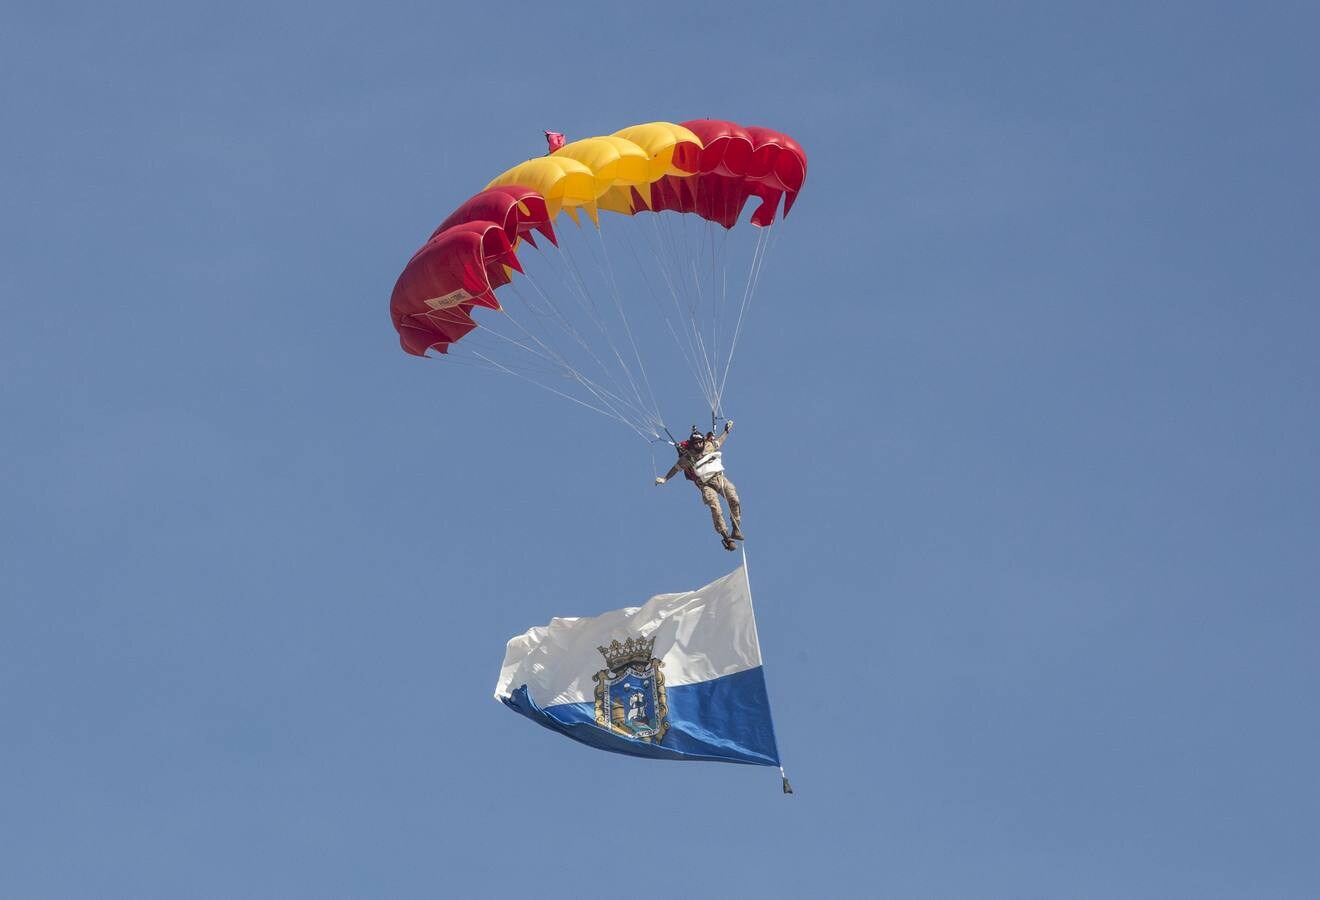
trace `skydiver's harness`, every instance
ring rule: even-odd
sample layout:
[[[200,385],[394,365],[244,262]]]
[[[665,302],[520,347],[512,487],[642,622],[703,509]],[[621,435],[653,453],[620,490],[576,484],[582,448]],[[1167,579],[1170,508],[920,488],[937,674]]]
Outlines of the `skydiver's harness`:
[[[687,468],[681,465],[682,460],[689,457],[690,440],[678,441],[670,433],[671,443],[679,451],[680,459],[680,466],[686,479],[694,483],[699,487],[705,486],[717,476],[722,474],[724,470],[721,451],[717,449],[701,456],[694,461]],[[712,413],[712,431],[717,418]],[[694,434],[697,427],[693,426]]]
[[[724,470],[720,451],[716,450],[701,457],[694,463],[691,470],[695,475],[693,480],[703,484],[717,475],[721,474]]]
[[[721,451],[717,449],[698,458],[686,467],[681,466],[683,472],[686,479],[693,482],[699,487],[704,486],[724,471]],[[683,454],[687,455],[685,447]]]

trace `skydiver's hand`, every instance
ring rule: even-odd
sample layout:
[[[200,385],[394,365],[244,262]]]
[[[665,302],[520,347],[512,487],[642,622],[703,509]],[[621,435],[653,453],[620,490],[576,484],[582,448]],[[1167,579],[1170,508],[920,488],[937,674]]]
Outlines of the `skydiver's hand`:
[[[726,433],[730,431],[734,423],[731,419],[726,421],[724,428],[724,430]]]
[[[666,479],[663,477],[658,477],[654,480],[656,485],[662,485],[666,483]]]

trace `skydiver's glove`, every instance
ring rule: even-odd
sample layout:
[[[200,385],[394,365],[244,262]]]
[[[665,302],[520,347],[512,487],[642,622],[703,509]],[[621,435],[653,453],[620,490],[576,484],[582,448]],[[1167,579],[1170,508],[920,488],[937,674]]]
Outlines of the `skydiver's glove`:
[[[730,419],[725,422],[724,430],[726,433],[730,431],[733,426],[733,420]]]
[[[663,477],[658,477],[654,480],[656,485],[662,485],[666,483],[666,479]]]

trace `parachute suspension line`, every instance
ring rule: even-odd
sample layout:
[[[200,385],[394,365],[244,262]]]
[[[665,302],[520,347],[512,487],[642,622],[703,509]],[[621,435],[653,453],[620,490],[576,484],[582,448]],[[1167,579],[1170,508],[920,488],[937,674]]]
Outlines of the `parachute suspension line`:
[[[595,354],[588,343],[559,307],[541,288],[538,282],[527,273],[524,273],[525,279],[536,292],[549,310],[556,325],[595,361],[610,378],[608,370]],[[517,282],[512,282],[510,288],[526,306],[536,312],[532,302],[525,298],[518,289]]]
[[[587,300],[583,307],[589,307],[597,326],[606,340],[615,359],[628,382],[639,408],[646,406],[631,370],[624,361],[612,334],[606,326],[576,262],[561,242],[556,248],[572,271],[582,295]]]
[[[753,256],[738,313],[723,372],[720,378],[717,396],[721,402],[747,310],[754,295],[756,285],[759,280],[759,272],[764,260],[766,232],[762,231],[758,236],[757,244]]]
[[[709,383],[713,386],[715,382],[714,366],[718,363],[712,363],[713,348],[707,349],[699,310],[704,299],[699,271],[698,262],[694,259],[691,264],[692,280],[697,301],[693,305],[690,312],[692,328],[706,366]],[[711,394],[708,398],[713,410],[718,398],[715,394]]]
[[[658,437],[650,441],[649,445],[653,474],[653,478],[660,478],[659,473],[655,458],[655,444],[662,443],[677,445],[671,440],[667,440],[662,437]]]
[[[575,381],[607,408],[618,418],[643,435],[649,430],[652,438],[658,435],[653,426],[650,414],[624,397],[599,384],[582,373],[559,351],[545,342],[515,318],[506,305],[503,310],[506,319],[524,335],[526,339],[539,347],[540,352],[522,341],[508,336],[484,324],[480,327],[487,333],[503,340],[555,366],[565,375]]]
[[[725,229],[717,248],[715,236],[715,223],[706,221],[706,231],[710,239],[712,284],[718,280],[720,300],[714,305],[712,327],[712,339],[717,361],[720,355],[722,314],[727,304],[728,285],[727,270],[727,248],[730,230]],[[712,408],[712,429],[722,398],[716,396],[716,403]]]
[[[627,369],[602,318],[591,294],[580,274],[563,248],[558,246],[560,266],[551,266],[571,296],[598,331],[604,335],[639,405],[644,406]],[[620,394],[628,392],[622,379],[591,350],[589,342],[573,329],[579,343],[600,367],[605,376],[617,386]],[[537,291],[548,299],[548,295],[537,285]],[[542,259],[551,260],[550,255],[542,253]]]
[[[766,256],[773,224],[764,227],[758,235],[757,245],[749,273],[723,374],[720,380],[717,395],[717,403],[722,397],[741,332],[745,315],[758,285]]]
[[[677,243],[668,224],[663,232],[658,222],[652,222],[655,239],[654,253],[661,266],[677,315],[677,320],[683,324],[685,338],[690,349],[693,374],[708,404],[713,404],[715,387],[708,358],[704,357],[704,351],[695,328],[696,319],[694,305],[691,301],[684,303],[689,294],[686,277],[679,277],[679,265],[670,254]]]
[[[665,311],[664,305],[653,285],[650,270],[642,264],[641,256],[630,234],[625,239],[638,270],[642,273],[648,294],[656,310],[663,320],[693,378],[700,383],[694,358],[688,347],[684,346]],[[668,286],[668,276],[661,262],[657,259],[657,268]]]
[[[495,370],[524,379],[535,385],[574,403],[621,422],[638,433],[643,439],[647,439],[646,435],[640,431],[629,421],[613,413],[585,402],[571,395],[551,387],[490,359],[479,352],[474,352],[475,356],[490,364]]]
[[[511,284],[509,291],[546,327],[536,329],[545,332],[543,341],[510,314],[509,318],[531,339],[547,351],[539,356],[554,364],[561,374],[566,374],[619,416],[630,421],[635,430],[656,436],[659,417],[654,405],[647,407],[616,347],[614,356],[627,381],[621,379],[618,371],[607,365],[562,307],[542,285],[531,268],[523,272],[524,277]],[[594,328],[611,340],[611,335],[580,272],[573,272],[572,258],[562,254],[557,258],[541,251],[537,257],[546,262]],[[560,331],[598,368],[613,390],[590,378],[570,362],[566,354],[546,342]],[[531,286],[535,296],[530,296],[517,288],[524,281]],[[506,302],[505,314],[511,313]]]
[[[674,305],[677,321],[683,322],[684,336],[689,350],[692,370],[695,380],[709,403],[713,386],[709,382],[700,359],[698,345],[691,326],[692,318],[690,314],[685,314],[680,294],[686,295],[686,279],[679,277],[679,264],[677,259],[669,257],[665,239],[658,223],[652,222],[656,238],[655,256],[661,263]],[[674,327],[666,316],[666,322],[672,333]],[[674,245],[671,234],[670,249]]]
[[[683,356],[684,360],[697,383],[704,390],[697,364],[695,347],[692,343],[690,334],[685,332],[686,345],[679,339],[670,316],[666,312],[663,303],[651,285],[651,279],[647,278],[648,289],[666,326]],[[655,238],[654,242],[648,234],[651,255],[670,295],[675,310],[681,315],[681,308],[678,296],[678,289],[665,254],[657,223],[653,219],[651,225]],[[640,270],[646,271],[646,267],[642,265],[640,255],[635,246],[630,244],[634,257]]]
[[[674,223],[666,220],[663,227],[653,222],[654,252],[669,286],[677,318],[681,323],[689,350],[685,357],[713,415],[721,414],[720,373],[722,369],[724,335],[723,309],[727,305],[727,249],[730,231],[726,228],[722,239],[717,240],[715,234],[718,224],[700,218],[694,226],[689,216],[679,216]],[[703,271],[710,270],[709,280],[703,280]],[[674,331],[666,316],[667,327]]]
[[[689,306],[690,328],[700,349],[706,372],[708,406],[713,410],[716,403],[715,392],[715,373],[718,363],[713,359],[714,345],[707,349],[703,324],[705,300],[699,269],[700,259],[705,248],[705,234],[702,229],[707,220],[700,218],[696,219],[697,227],[690,227],[693,221],[685,215],[676,225],[682,238],[682,256],[677,258],[681,261],[690,261],[693,290],[693,299]],[[694,200],[699,207],[700,181],[694,185]],[[689,247],[689,236],[693,246]],[[710,297],[712,306],[715,300]]]
[[[602,257],[615,304],[630,344],[642,378],[648,394],[651,400],[651,407],[656,413],[657,422],[661,425],[658,406],[647,372],[639,351],[627,316],[622,301],[614,273],[604,241],[603,233],[598,225],[596,230]]]
[[[679,242],[674,234],[675,228],[682,234],[683,217],[679,216],[677,225],[671,221],[671,217],[661,214],[651,223],[656,241],[654,252],[657,260],[663,264],[678,318],[686,324],[690,319],[691,302],[688,282],[683,272],[684,262],[689,258],[679,247]],[[706,389],[704,376],[700,372],[701,367],[698,344],[689,327],[685,329],[685,338],[689,343],[693,359],[697,364],[699,384],[705,393]]]
[[[540,287],[536,280],[529,275],[526,279],[552,312],[551,318],[559,328],[565,332],[595,363],[606,379],[610,380],[617,390],[611,394],[617,394],[621,387],[616,377],[594,351],[589,342],[585,340],[559,307]],[[511,290],[527,307],[537,314],[536,307],[519,292],[516,283],[510,285]]]
[[[652,316],[658,313],[709,408],[712,431],[725,416],[723,402],[732,364],[770,252],[779,237],[778,229],[730,230],[707,218],[664,212],[639,214],[639,218],[655,217],[636,236],[627,230],[596,226],[596,240],[584,235],[589,263],[571,242],[556,243],[554,251],[539,245],[533,258],[548,264],[553,276],[529,267],[501,293],[506,326],[478,315],[478,328],[463,342],[454,346],[456,361],[519,377],[590,410],[621,422],[650,443],[668,434],[643,352],[645,331],[659,324]],[[734,248],[751,250],[740,297],[729,270]],[[610,254],[625,243],[646,287],[634,284]],[[646,293],[652,308],[625,303],[624,292]]]
[[[533,342],[541,347],[544,352],[539,352],[523,342],[483,325],[485,332],[522,349],[537,357],[555,365],[571,379],[575,381],[596,398],[599,402],[610,410],[609,414],[623,422],[649,440],[641,426],[648,424],[643,412],[633,407],[631,414],[627,414],[632,404],[625,398],[621,397],[582,374],[557,351],[540,340],[508,312],[506,306],[504,313],[507,320],[526,335]],[[540,384],[525,373],[518,373],[527,380]],[[501,365],[488,357],[480,357],[496,366]],[[556,393],[563,393],[541,384]],[[505,370],[509,370],[509,366],[500,366]]]
[[[717,224],[712,222],[707,222],[707,232],[710,237],[712,258],[711,262],[712,282],[718,282],[719,300],[715,305],[712,325],[712,342],[715,348],[716,369],[720,359],[724,353],[723,345],[727,338],[724,332],[726,328],[725,311],[729,306],[727,252],[730,230],[724,228],[722,237],[717,244],[715,238]],[[716,391],[715,402],[712,408],[712,416],[722,415],[722,389]]]
[[[682,221],[676,225],[682,237],[681,260],[690,260],[690,268],[692,291],[689,295],[692,299],[688,306],[689,322],[706,370],[706,379],[710,389],[707,393],[708,404],[713,408],[716,401],[715,393],[716,381],[715,373],[718,364],[713,358],[714,348],[707,348],[702,325],[706,300],[702,285],[700,258],[704,245],[703,237],[699,226],[695,229],[684,227],[691,223],[685,216]],[[695,230],[695,234],[689,242],[689,233]]]
[[[598,384],[578,371],[556,348],[552,347],[534,334],[516,318],[512,315],[507,305],[501,309],[506,319],[545,352],[538,351],[520,340],[509,337],[489,326],[484,324],[480,326],[484,332],[509,343],[553,365],[589,389],[597,388],[603,394],[611,398],[618,403],[631,406],[631,402]]]
[[[588,316],[598,332],[604,337],[620,373],[624,376],[618,381],[622,393],[625,382],[639,406],[644,405],[634,379],[615,343],[613,336],[603,318],[592,294],[572,257],[560,245],[557,249],[564,264],[571,267],[569,273],[572,277],[568,281],[572,294],[578,301],[580,307]]]

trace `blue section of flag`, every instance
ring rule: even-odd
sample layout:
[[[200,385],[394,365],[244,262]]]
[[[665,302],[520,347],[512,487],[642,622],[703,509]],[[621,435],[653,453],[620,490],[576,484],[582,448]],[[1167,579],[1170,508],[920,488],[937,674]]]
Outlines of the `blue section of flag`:
[[[757,667],[697,684],[672,686],[667,689],[669,730],[660,744],[622,737],[596,724],[594,703],[573,703],[541,708],[529,697],[526,684],[515,689],[509,697],[500,698],[507,706],[544,726],[595,748],[630,755],[673,760],[700,760],[778,766],[779,759],[762,668]]]

